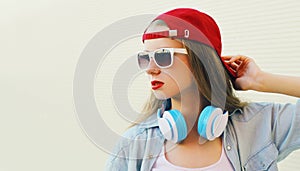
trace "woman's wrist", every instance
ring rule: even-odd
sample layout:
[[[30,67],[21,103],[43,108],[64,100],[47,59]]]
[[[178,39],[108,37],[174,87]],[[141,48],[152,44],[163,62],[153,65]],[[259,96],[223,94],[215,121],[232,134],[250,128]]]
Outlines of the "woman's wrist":
[[[257,91],[264,92],[268,92],[267,82],[268,78],[269,76],[270,78],[270,73],[265,72],[261,70],[257,73],[255,80],[254,82],[253,80],[252,88],[250,89]]]

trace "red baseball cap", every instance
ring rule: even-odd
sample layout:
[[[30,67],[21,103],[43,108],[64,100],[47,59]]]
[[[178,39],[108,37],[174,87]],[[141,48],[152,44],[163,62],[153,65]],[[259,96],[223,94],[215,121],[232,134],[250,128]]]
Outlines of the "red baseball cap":
[[[236,78],[236,73],[232,70],[230,68],[224,61],[221,57],[222,45],[221,36],[219,28],[213,18],[206,14],[195,9],[187,8],[177,8],[164,13],[156,17],[153,21],[157,20],[161,20],[166,23],[170,30],[166,31],[145,33],[147,32],[145,31],[142,37],[142,41],[150,39],[163,38],[168,37],[173,38],[186,39],[196,41],[204,44],[209,46],[214,49],[215,49],[221,60],[223,64],[232,77]]]

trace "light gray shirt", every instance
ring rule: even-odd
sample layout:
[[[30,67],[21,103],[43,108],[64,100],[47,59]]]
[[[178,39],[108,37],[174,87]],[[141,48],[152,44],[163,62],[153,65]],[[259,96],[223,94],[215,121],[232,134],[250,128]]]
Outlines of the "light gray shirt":
[[[238,109],[231,113],[228,122],[227,126],[222,136],[223,146],[226,153],[233,167],[236,171],[240,171],[277,170],[277,162],[281,161],[289,154],[300,147],[300,100],[295,104],[256,103],[251,103],[242,109]],[[127,130],[121,139],[117,144],[113,153],[106,164],[106,170],[111,171],[150,171],[161,150],[165,140],[158,127],[156,114],[152,114],[146,121]]]

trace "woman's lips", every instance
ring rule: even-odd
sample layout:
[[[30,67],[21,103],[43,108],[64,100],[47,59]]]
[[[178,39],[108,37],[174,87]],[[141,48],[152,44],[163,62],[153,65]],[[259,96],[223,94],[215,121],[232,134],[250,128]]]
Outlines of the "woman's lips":
[[[164,85],[164,83],[160,81],[154,80],[155,81],[151,81],[152,89],[154,90],[158,89]]]

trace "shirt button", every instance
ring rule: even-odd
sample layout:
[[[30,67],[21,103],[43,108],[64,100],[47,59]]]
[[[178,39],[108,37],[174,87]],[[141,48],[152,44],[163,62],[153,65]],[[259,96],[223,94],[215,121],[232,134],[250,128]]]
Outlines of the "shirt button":
[[[227,145],[226,148],[229,152],[231,150],[231,146],[229,145]]]
[[[153,157],[153,155],[151,154],[147,156],[149,157],[147,158],[152,159]]]

